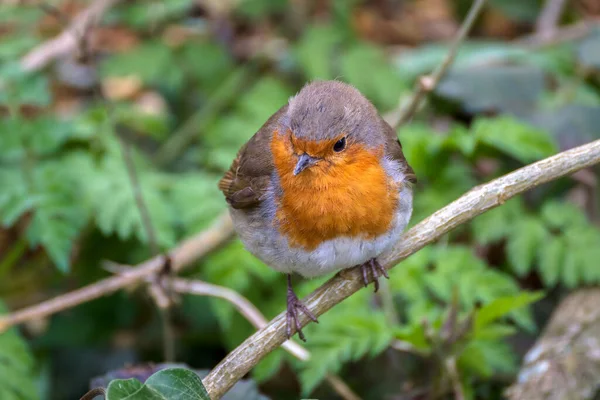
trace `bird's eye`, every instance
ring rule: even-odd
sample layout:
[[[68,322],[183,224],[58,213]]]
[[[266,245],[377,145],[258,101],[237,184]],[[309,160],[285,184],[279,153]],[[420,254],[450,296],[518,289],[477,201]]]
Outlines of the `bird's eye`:
[[[346,146],[346,139],[347,138],[343,137],[334,144],[333,149],[336,152],[340,152],[344,150]]]

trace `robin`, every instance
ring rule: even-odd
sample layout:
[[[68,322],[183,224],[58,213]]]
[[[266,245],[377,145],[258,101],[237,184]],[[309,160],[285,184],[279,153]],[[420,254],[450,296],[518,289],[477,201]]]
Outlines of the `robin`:
[[[408,223],[412,212],[412,185],[416,180],[413,170],[407,163],[396,133],[379,115],[374,106],[354,87],[338,81],[311,82],[278,110],[241,149],[229,169],[219,183],[220,190],[224,193],[236,231],[247,249],[269,266],[287,274],[287,337],[291,337],[292,327],[296,328],[301,340],[305,341],[298,318],[298,312],[303,312],[316,323],[318,318],[297,298],[292,286],[291,274],[295,272],[305,277],[313,277],[360,265],[365,286],[369,283],[368,274],[372,275],[376,292],[379,286],[378,278],[382,275],[388,278],[387,272],[377,261],[377,257],[391,248]]]

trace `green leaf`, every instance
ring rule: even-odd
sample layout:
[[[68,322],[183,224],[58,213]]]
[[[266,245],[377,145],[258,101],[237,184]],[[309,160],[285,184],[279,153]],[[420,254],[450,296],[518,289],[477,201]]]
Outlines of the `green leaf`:
[[[191,173],[187,174],[178,174],[172,185],[168,194],[169,198],[169,202],[176,211],[176,223],[182,227],[186,235],[194,234],[208,227],[214,220],[219,215],[226,209],[226,203],[218,188],[217,183],[220,176],[212,175],[204,173]]]
[[[101,65],[100,71],[103,77],[118,76],[118,77],[131,76],[137,77],[147,84],[153,84],[160,83],[178,89],[183,82],[183,70],[174,64],[173,52],[171,48],[159,41],[148,41],[125,53],[118,54],[108,58]]]
[[[365,308],[352,310],[347,308],[342,312],[332,314],[320,323],[317,329],[311,330],[310,339],[306,347],[314,354],[304,365],[300,374],[303,394],[307,395],[325,378],[328,373],[337,373],[344,362],[356,361],[365,356],[375,356],[388,346],[392,338],[391,330],[387,325],[383,313],[370,311]]]
[[[331,56],[334,52],[335,47],[340,43],[342,36],[340,31],[329,25],[318,25],[307,29],[296,47],[296,56],[299,63],[303,69],[307,79],[312,80],[319,79],[326,80],[334,78],[334,72],[332,67]]]
[[[538,251],[538,268],[542,279],[546,287],[553,287],[558,281],[565,258],[566,244],[562,237],[550,236],[540,244]]]
[[[148,239],[139,208],[134,195],[134,190],[121,154],[117,153],[105,156],[98,165],[81,165],[79,172],[83,185],[93,209],[97,226],[105,235],[116,234],[124,240],[134,237],[143,243],[148,243]],[[135,163],[136,172],[140,189],[152,224],[157,235],[157,243],[163,247],[171,247],[175,242],[175,235],[172,224],[173,219],[166,194],[163,189],[164,183],[168,178],[150,169],[145,163]]]
[[[469,371],[484,378],[489,377],[495,372],[514,373],[517,367],[516,358],[508,345],[502,341],[480,340],[471,340],[465,347],[459,358],[458,363],[461,370]]]
[[[357,43],[346,51],[340,59],[340,71],[343,79],[354,86],[358,89],[379,108],[385,110],[390,109],[396,106],[402,90],[409,88],[408,84],[402,80],[400,76],[388,63],[380,49],[372,45],[365,43]]]
[[[525,217],[515,223],[508,239],[507,248],[507,255],[512,268],[519,276],[523,276],[529,272],[539,247],[547,238],[548,234],[545,227],[539,219],[532,217]]]
[[[108,386],[105,400],[211,400],[200,379],[196,373],[190,370],[182,368],[169,368],[158,371],[148,378],[144,385],[134,378],[125,380],[113,380]]]
[[[483,306],[476,314],[474,325],[476,334],[480,330],[489,324],[507,315],[513,311],[526,306],[542,298],[544,294],[540,292],[525,292],[512,296],[500,297]]]
[[[272,377],[274,374],[278,372],[284,360],[285,353],[282,349],[278,349],[270,353],[259,362],[252,370],[252,375],[255,380],[259,382],[265,381]]]
[[[533,22],[540,13],[540,2],[528,1],[524,2],[520,0],[492,0],[490,3],[492,7],[496,8],[504,14],[510,19],[522,22]]]
[[[171,368],[162,370],[152,375],[144,384],[164,395],[165,399],[175,400],[210,399],[206,390],[197,374],[187,369],[179,368]]]
[[[33,203],[28,196],[28,189],[26,180],[22,170],[18,168],[10,167],[0,167],[0,185],[3,189],[0,193],[0,222],[5,227],[10,227],[26,212],[31,209]]]
[[[544,203],[541,210],[541,216],[545,223],[554,229],[563,229],[575,226],[580,226],[587,225],[587,219],[585,215],[578,207],[573,204],[561,201],[550,200]]]
[[[257,19],[276,13],[284,12],[289,6],[289,0],[249,0],[237,3],[236,4],[236,11],[245,16],[253,19]]]
[[[544,93],[545,87],[545,74],[541,68],[531,65],[500,65],[475,65],[462,68],[453,68],[448,72],[433,92],[441,98],[456,103],[461,107],[463,112],[470,114],[495,113],[508,113],[520,115],[533,111]]]
[[[471,226],[477,242],[481,244],[489,244],[500,240],[509,235],[512,229],[515,219],[519,218],[523,213],[522,203],[520,198],[514,198],[504,204],[485,213],[479,216],[474,219]]]
[[[45,107],[49,106],[51,99],[51,95],[47,77],[37,73],[28,73],[23,70],[19,62],[5,62],[0,67],[0,79],[2,82],[2,90],[0,90],[0,104],[9,105],[19,105],[24,104]]]
[[[501,323],[490,323],[478,329],[474,337],[481,340],[498,340],[514,334],[518,331],[514,326]]]
[[[33,369],[34,364],[32,355],[25,341],[18,333],[15,329],[10,329],[0,334],[0,398],[3,400],[33,400],[39,398],[36,388],[36,381]],[[5,308],[0,300],[0,314],[5,313]]]
[[[168,20],[183,16],[194,4],[193,0],[170,0],[166,2],[160,3],[160,7],[153,7],[143,3],[133,3],[118,10],[120,18],[127,24],[138,29],[148,29],[151,27],[159,26]]]
[[[83,227],[87,223],[89,216],[89,210],[85,202],[81,201],[79,188],[76,177],[78,170],[72,167],[69,157],[64,157],[51,161],[46,161],[22,171],[15,168],[0,169],[0,184],[7,189],[0,194],[0,220],[4,226],[11,226],[26,212],[32,212],[31,220],[26,229],[26,236],[31,246],[42,245],[50,258],[61,271],[66,272],[69,268],[69,257],[73,243]]]
[[[472,129],[478,140],[482,143],[506,153],[514,157],[525,164],[554,154],[557,150],[557,146],[553,139],[546,132],[509,117],[500,117],[498,118],[481,118],[475,121]]]

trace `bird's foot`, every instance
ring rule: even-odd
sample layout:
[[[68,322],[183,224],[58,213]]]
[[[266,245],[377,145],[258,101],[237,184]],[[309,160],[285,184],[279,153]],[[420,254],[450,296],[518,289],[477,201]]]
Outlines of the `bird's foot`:
[[[362,274],[364,284],[365,288],[369,283],[368,274],[370,270],[373,277],[374,286],[375,286],[374,292],[377,292],[379,288],[379,277],[383,275],[387,279],[389,279],[389,276],[385,268],[374,258],[363,263],[360,267]]]
[[[298,336],[302,341],[307,342],[301,328],[301,325],[299,319],[299,311],[303,313],[309,317],[313,322],[318,323],[318,321],[314,314],[310,311],[302,301],[300,301],[291,287],[292,286],[288,286],[287,301],[287,310],[286,314],[287,324],[287,331],[286,329],[287,338],[290,339],[292,335],[292,324],[298,333]]]

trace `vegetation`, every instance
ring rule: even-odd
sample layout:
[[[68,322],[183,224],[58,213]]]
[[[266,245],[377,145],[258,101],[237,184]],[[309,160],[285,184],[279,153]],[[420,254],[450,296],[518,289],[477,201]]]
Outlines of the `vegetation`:
[[[215,184],[242,144],[308,80],[339,78],[359,88],[386,115],[393,115],[411,93],[417,79],[439,64],[448,47],[431,43],[451,38],[471,2],[438,0],[408,2],[401,6],[391,2],[251,0],[241,2],[137,1],[114,5],[89,33],[87,60],[65,55],[43,69],[24,71],[22,57],[65,29],[65,24],[89,4],[83,1],[63,0],[39,5],[5,5],[0,15],[0,300],[2,312],[29,305],[109,276],[105,260],[131,266],[167,249],[209,227],[226,206]],[[253,369],[252,378],[267,398],[336,397],[325,378],[336,373],[364,400],[427,395],[437,399],[455,395],[457,383],[465,399],[496,399],[515,378],[522,357],[566,291],[600,282],[597,180],[593,170],[548,184],[483,215],[412,256],[394,270],[378,296],[365,289],[346,300],[305,330],[310,359],[302,362],[279,348]],[[600,31],[592,25],[574,38],[562,39],[560,26],[550,41],[533,35],[528,41],[511,40],[531,33],[543,2],[491,1],[449,73],[414,120],[397,131],[417,179],[413,225],[475,186],[534,161],[597,138],[600,116]],[[129,363],[162,362],[163,330],[160,314],[145,291],[125,290],[47,318],[39,318],[0,334],[0,398],[7,400],[78,398],[89,389],[91,379]],[[185,295],[167,315],[175,335],[176,361],[208,370],[256,329],[223,299]],[[268,319],[285,309],[285,277],[256,260],[235,238],[186,269],[185,276],[229,288],[248,298]],[[168,398],[161,380],[185,378],[197,383],[199,400],[204,389],[190,370],[163,370],[144,383],[128,380],[128,391],[152,391],[148,398]],[[600,11],[591,6],[566,8],[560,24],[573,24]],[[301,281],[296,292],[305,296],[329,278]],[[108,386],[107,399],[124,399],[115,380]],[[135,191],[140,190],[151,224],[149,229]],[[390,44],[411,45],[400,50]]]

